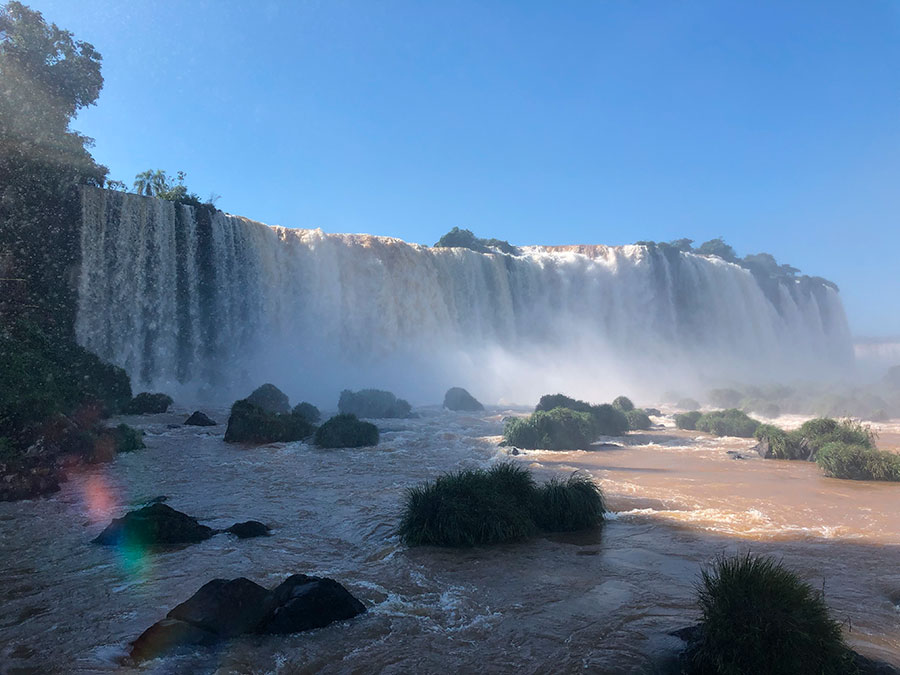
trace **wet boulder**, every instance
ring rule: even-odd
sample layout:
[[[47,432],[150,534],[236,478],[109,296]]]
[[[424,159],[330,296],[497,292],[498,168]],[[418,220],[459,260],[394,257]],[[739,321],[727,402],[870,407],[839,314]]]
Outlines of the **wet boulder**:
[[[268,590],[245,578],[229,580],[217,579],[209,582],[190,598],[170,611],[166,618],[150,627],[132,643],[131,658],[136,661],[152,659],[181,647],[208,645],[242,634],[287,634],[323,627],[336,621],[348,620],[366,611],[364,605],[355,598],[339,583],[331,579],[298,574],[291,576],[273,590]]]
[[[353,414],[360,418],[409,418],[411,411],[411,405],[406,401],[398,398],[392,393],[387,391],[374,389],[366,389],[356,392],[344,389],[340,395],[338,406],[339,412],[343,414]]]
[[[458,387],[452,387],[446,392],[443,403],[443,407],[453,411],[464,411],[471,412],[484,410],[484,406],[465,389]]]
[[[292,414],[303,418],[311,424],[317,424],[321,418],[321,414],[318,408],[312,404],[304,401],[296,405],[292,410]]]
[[[127,414],[156,414],[165,413],[174,401],[171,397],[163,393],[159,393],[141,392],[128,403],[124,406],[123,412]]]
[[[276,413],[265,410],[247,399],[234,402],[227,424],[224,440],[229,443],[262,443],[299,441],[309,436],[315,431],[315,427],[302,416],[289,413]]]
[[[379,440],[379,430],[374,424],[359,420],[354,414],[340,414],[331,418],[316,430],[314,440],[316,446],[323,448],[352,448],[378,445]]]
[[[266,383],[254,390],[246,400],[268,412],[275,413],[289,413],[291,410],[288,396],[272,384]]]
[[[258,521],[251,520],[244,522],[235,524],[225,530],[228,533],[233,534],[239,538],[243,539],[270,535],[270,528],[266,525]]]
[[[210,418],[204,413],[198,410],[193,412],[184,423],[185,425],[198,426],[214,426],[218,424]]]
[[[124,517],[114,520],[91,543],[113,546],[119,545],[136,546],[143,548],[200,542],[211,537],[216,532],[212,528],[199,524],[197,520],[162,503],[155,503],[149,506],[127,513]]]

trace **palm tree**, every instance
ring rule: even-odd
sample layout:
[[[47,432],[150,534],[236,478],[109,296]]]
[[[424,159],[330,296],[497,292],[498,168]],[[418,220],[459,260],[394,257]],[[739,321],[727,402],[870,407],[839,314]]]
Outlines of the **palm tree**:
[[[134,184],[134,188],[137,194],[147,196],[158,196],[169,191],[168,178],[164,170],[147,170],[136,175]]]

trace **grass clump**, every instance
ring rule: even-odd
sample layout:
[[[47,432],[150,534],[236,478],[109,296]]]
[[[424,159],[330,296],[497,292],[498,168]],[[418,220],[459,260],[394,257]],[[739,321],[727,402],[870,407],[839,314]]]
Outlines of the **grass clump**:
[[[632,409],[634,410],[629,410],[624,413],[628,422],[628,428],[631,430],[647,430],[651,428],[652,423],[647,412],[642,409]]]
[[[831,618],[822,595],[773,558],[748,555],[719,558],[712,568],[703,570],[698,589],[698,603],[702,612],[702,620],[698,640],[688,649],[689,672],[726,674],[765,673],[772,675],[823,674],[834,675],[854,672],[851,654],[843,640],[840,624]]]
[[[331,418],[316,430],[314,440],[315,445],[324,448],[352,448],[378,445],[379,440],[379,430],[373,423],[361,421],[353,414],[340,414]]]
[[[852,419],[837,420],[832,418],[825,417],[809,420],[793,433],[798,443],[808,450],[803,458],[815,458],[818,452],[828,444],[836,442],[851,445],[858,445],[868,448],[874,448],[874,440],[876,435],[870,427]]]
[[[269,412],[245,399],[241,399],[233,404],[227,425],[224,440],[228,442],[262,443],[299,441],[309,436],[316,430],[302,415]]]
[[[557,407],[548,411],[540,410],[525,418],[512,418],[507,420],[504,431],[504,440],[509,445],[522,448],[555,450],[588,448],[594,438],[595,424],[591,414],[562,407]]]
[[[635,409],[634,403],[626,396],[618,396],[613,400],[612,405],[619,410],[626,413]]]
[[[629,429],[629,423],[627,415],[610,404],[601,404],[591,407],[590,413],[593,421],[595,434],[597,435],[616,436],[621,435]]]
[[[900,481],[900,455],[875,449],[865,445],[834,441],[825,445],[816,455],[816,462],[824,471],[826,476],[854,480]]]
[[[313,404],[306,402],[301,402],[292,408],[292,414],[301,417],[311,424],[317,424],[321,418],[321,414],[318,408]]]
[[[598,525],[605,510],[601,490],[588,478],[577,474],[565,481],[554,479],[539,487],[528,470],[515,463],[500,463],[488,470],[476,469],[442,475],[435,480],[409,489],[399,531],[401,537],[408,546],[433,545],[451,547],[461,547],[517,541],[534,534],[539,530],[554,531],[573,531]]]
[[[802,459],[800,447],[796,435],[785,431],[778,427],[766,424],[760,424],[753,435],[760,443],[758,450],[763,457],[769,459],[778,459],[791,460]]]
[[[343,414],[353,414],[361,418],[406,418],[410,416],[411,406],[407,401],[398,398],[391,392],[373,389],[365,389],[357,392],[343,390],[340,395],[338,406],[339,412]]]
[[[131,452],[140,449],[146,448],[143,438],[144,432],[125,424],[119,424],[112,432],[116,442],[116,447],[118,452]]]
[[[703,414],[699,411],[696,410],[674,415],[677,429],[690,430],[696,430],[698,421]]]
[[[555,408],[565,408],[580,412],[591,412],[592,406],[590,403],[572,398],[563,394],[556,394],[550,395],[548,394],[541,397],[535,408],[535,412],[542,411],[549,411]]]
[[[730,436],[748,438],[752,438],[760,423],[740,410],[732,408],[725,410],[715,411],[703,414],[697,419],[696,426],[698,430],[709,432],[717,436]]]

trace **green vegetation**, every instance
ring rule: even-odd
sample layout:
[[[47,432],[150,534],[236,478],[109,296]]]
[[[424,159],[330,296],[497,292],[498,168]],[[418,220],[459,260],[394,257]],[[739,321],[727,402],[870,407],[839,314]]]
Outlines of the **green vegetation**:
[[[698,603],[703,615],[698,640],[690,647],[686,657],[688,672],[729,674],[766,673],[770,675],[823,674],[843,675],[854,672],[851,653],[843,641],[840,624],[831,618],[822,595],[774,559],[748,555],[735,557],[721,557],[712,568],[703,570],[698,591]]]
[[[166,412],[173,402],[171,397],[163,393],[156,393],[142,392],[137,395],[129,402],[124,406],[122,411],[127,414],[158,414]]]
[[[900,456],[894,453],[878,450],[869,446],[838,441],[832,441],[823,446],[816,455],[816,462],[824,471],[826,476],[845,479],[857,480],[900,481]]]
[[[698,421],[703,414],[699,411],[696,410],[685,413],[677,414],[675,416],[676,427],[679,429],[688,430],[696,430]]]
[[[726,409],[735,408],[740,405],[743,398],[741,392],[732,389],[724,388],[710,390],[708,394],[708,399],[713,406]]]
[[[311,424],[317,424],[321,418],[321,414],[318,408],[312,404],[307,402],[301,402],[292,409],[292,414],[301,417]]]
[[[280,413],[287,413],[291,411],[289,400],[288,396],[274,385],[270,383],[265,383],[257,388],[248,396],[246,400],[255,405],[269,412]]]
[[[361,421],[353,414],[340,414],[331,418],[316,430],[314,440],[315,445],[324,448],[351,448],[377,445],[379,441],[379,432],[377,427],[372,423]]]
[[[302,416],[289,413],[276,413],[267,411],[243,398],[233,404],[227,425],[224,440],[230,443],[261,443],[298,441],[308,437],[315,431],[315,427]]]
[[[699,402],[694,399],[690,398],[680,398],[675,405],[676,408],[683,410],[693,411],[697,410],[701,407]]]
[[[593,421],[595,436],[616,436],[624,434],[629,428],[629,424],[628,419],[623,412],[615,408],[610,404],[599,404],[601,405],[591,406],[590,413]]]
[[[831,418],[817,418],[805,422],[798,430],[791,432],[791,436],[797,444],[805,449],[800,459],[815,458],[818,452],[827,444],[836,442],[851,445],[857,445],[869,448],[874,448],[875,433],[869,427],[851,419],[847,419],[839,421]]]
[[[398,398],[391,392],[373,389],[367,389],[354,392],[347,390],[341,391],[338,407],[340,413],[353,414],[361,418],[406,418],[410,416],[411,406],[407,401]]]
[[[144,432],[124,424],[120,424],[111,431],[115,439],[117,451],[121,453],[126,452],[131,452],[140,449],[146,448],[143,438]]]
[[[626,413],[635,409],[633,402],[626,396],[618,396],[613,400],[612,405],[617,409],[621,411]]]
[[[800,454],[800,445],[796,437],[773,425],[761,424],[754,433],[755,438],[760,441],[759,452],[765,458],[791,460],[805,459]]]
[[[652,423],[647,413],[642,409],[633,409],[624,413],[628,422],[628,428],[631,430],[650,430]]]
[[[735,409],[729,409],[704,413],[696,420],[696,429],[714,434],[718,436],[731,436],[749,438],[753,436],[760,423],[746,415],[743,411]]]
[[[577,400],[562,394],[548,395],[542,395],[534,411],[548,411],[557,408],[566,408],[580,412],[591,412],[593,406],[585,401]]]
[[[568,449],[588,449],[595,436],[595,425],[591,414],[561,407],[546,411],[537,411],[527,418],[511,418],[506,421],[504,432],[506,444],[521,448],[559,450]]]
[[[203,203],[198,195],[189,191],[185,185],[186,173],[178,170],[174,179],[170,178],[165,171],[157,169],[144,171],[135,176],[134,187],[135,194],[149,196],[195,207],[200,207]],[[211,196],[206,204],[213,207],[217,197]]]
[[[477,469],[442,475],[433,481],[409,489],[399,531],[404,542],[410,546],[427,545],[462,547],[516,541],[532,535],[540,529],[551,531],[572,531],[600,524],[604,509],[601,491],[586,477],[574,476],[567,481],[554,480],[538,488],[529,470],[516,464],[500,463],[488,470]]]
[[[483,253],[503,253],[511,255],[520,255],[519,249],[507,241],[495,239],[484,239],[476,237],[470,230],[454,227],[447,233],[443,235],[433,247],[449,247],[464,248]]]

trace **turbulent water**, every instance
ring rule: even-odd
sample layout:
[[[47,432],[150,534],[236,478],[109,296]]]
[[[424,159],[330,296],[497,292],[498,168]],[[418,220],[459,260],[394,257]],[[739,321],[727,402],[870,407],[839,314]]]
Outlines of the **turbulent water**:
[[[167,427],[184,419],[187,408],[178,414],[125,418],[147,431],[147,448],[74,475],[58,495],[33,501],[0,504],[0,579],[0,673],[333,673],[562,672],[653,673],[677,652],[681,643],[666,633],[697,621],[694,585],[701,567],[723,552],[771,553],[820,589],[854,648],[900,666],[900,491],[896,485],[828,479],[811,463],[764,461],[748,452],[752,440],[703,438],[668,427],[611,440],[619,445],[586,452],[530,452],[512,459],[532,468],[540,479],[582,468],[603,486],[613,513],[601,530],[470,550],[407,549],[394,534],[406,487],[445,471],[487,465],[508,456],[496,444],[506,410],[470,415],[420,409],[420,419],[377,421],[383,432],[378,448],[321,451],[300,442],[248,448],[223,443],[223,428]],[[210,579],[243,576],[271,587],[293,572],[334,576],[367,605],[366,615],[301,635],[235,638],[218,648],[204,648],[152,661],[138,668],[123,661],[129,642]],[[158,495],[169,496],[168,504],[218,528],[252,517],[272,525],[273,536],[245,541],[221,534],[201,543],[166,552],[120,552],[88,543],[111,519]],[[900,424],[881,426],[881,445],[900,446]],[[208,411],[221,420],[225,410]]]
[[[83,197],[82,249],[77,334],[82,344],[128,371],[137,387],[160,389],[208,401],[215,395],[225,399],[269,379],[293,394],[331,406],[341,388],[390,387],[416,402],[435,402],[449,385],[460,384],[477,389],[489,401],[527,402],[556,387],[596,400],[616,394],[623,384],[652,381],[659,390],[702,376],[757,378],[761,372],[803,375],[851,362],[852,346],[839,294],[827,285],[806,281],[760,285],[750,272],[719,259],[643,247],[527,247],[517,256],[425,247],[388,238],[271,227],[235,216],[122,193],[86,188]]]

